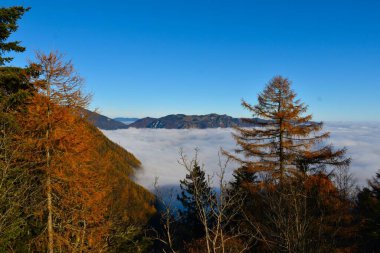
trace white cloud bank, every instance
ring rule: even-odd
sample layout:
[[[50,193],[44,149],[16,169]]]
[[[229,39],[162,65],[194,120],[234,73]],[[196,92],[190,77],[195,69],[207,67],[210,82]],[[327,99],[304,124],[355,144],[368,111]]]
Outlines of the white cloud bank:
[[[186,172],[184,168],[178,164],[179,153],[181,147],[190,159],[194,152],[194,148],[200,148],[199,157],[200,161],[204,164],[208,173],[211,174],[218,172],[218,151],[222,148],[228,151],[232,151],[236,146],[231,134],[233,129],[182,129],[178,130],[166,129],[132,129],[112,130],[104,130],[103,133],[113,141],[134,154],[142,162],[143,168],[136,175],[136,181],[151,190],[156,176],[159,178],[159,184],[163,186],[179,184],[179,180],[184,178]],[[359,184],[365,184],[366,180],[374,175],[376,171],[380,170],[380,122],[357,122],[353,123],[347,122],[328,122],[325,126],[325,130],[330,131],[331,135],[330,142],[337,147],[348,147],[348,154],[352,159],[351,171],[357,179]],[[232,165],[227,170],[227,179],[231,177],[231,173],[234,166]]]

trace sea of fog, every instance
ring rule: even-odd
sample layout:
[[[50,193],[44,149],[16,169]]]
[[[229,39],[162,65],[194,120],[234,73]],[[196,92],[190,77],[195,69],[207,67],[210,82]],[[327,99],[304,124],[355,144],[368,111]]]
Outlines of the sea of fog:
[[[179,180],[185,178],[186,170],[177,162],[180,158],[179,152],[181,148],[190,159],[194,154],[194,149],[198,147],[199,151],[198,157],[208,174],[212,175],[219,172],[218,161],[219,161],[218,154],[220,148],[232,152],[236,146],[231,134],[234,130],[229,128],[205,129],[132,129],[112,130],[103,130],[103,133],[110,139],[134,154],[142,163],[142,167],[136,174],[136,181],[147,188],[152,189],[154,184],[155,178],[158,177],[158,183],[161,187],[179,185]],[[348,147],[348,154],[352,159],[351,170],[359,185],[366,185],[366,180],[374,176],[376,172],[380,170],[380,122],[326,122],[324,130],[331,132],[330,143],[339,148]],[[230,179],[232,170],[235,166],[232,162],[226,171],[226,180]]]

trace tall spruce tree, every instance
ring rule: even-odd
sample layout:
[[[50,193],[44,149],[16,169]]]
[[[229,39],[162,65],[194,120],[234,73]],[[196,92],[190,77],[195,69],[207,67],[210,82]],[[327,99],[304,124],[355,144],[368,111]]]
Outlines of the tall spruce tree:
[[[0,183],[0,252],[4,252],[15,251],[15,245],[19,241],[25,238],[25,228],[26,218],[23,213],[23,209],[26,205],[27,193],[29,189],[29,183],[30,179],[26,172],[26,164],[19,161],[19,157],[23,152],[23,147],[14,137],[20,132],[14,116],[14,112],[26,97],[28,93],[27,90],[31,87],[23,73],[28,71],[18,68],[2,67],[6,62],[10,62],[13,58],[2,56],[9,51],[21,52],[26,49],[20,46],[18,42],[6,42],[10,35],[17,30],[17,21],[28,9],[21,7],[10,7],[8,8],[0,8]]]
[[[349,165],[350,159],[345,158],[346,149],[342,149],[334,150],[332,146],[323,143],[329,136],[329,132],[320,133],[324,124],[312,122],[312,115],[304,115],[307,111],[307,106],[298,99],[296,99],[296,94],[291,88],[290,81],[280,76],[275,76],[268,84],[264,90],[258,97],[258,104],[253,106],[242,100],[242,106],[252,112],[254,116],[267,120],[258,127],[250,128],[235,127],[236,133],[233,135],[239,147],[235,150],[237,154],[236,155],[226,152],[224,153],[240,163],[242,168],[252,173],[259,172],[263,172],[268,175],[273,179],[280,180],[285,176],[301,172],[304,174],[317,171],[322,171],[328,166],[340,167]],[[244,120],[249,123],[256,123],[256,121],[249,119]]]
[[[15,7],[0,8],[0,66],[4,65],[4,64],[9,62],[14,58],[10,57],[5,57],[2,55],[6,52],[12,52],[10,51],[19,52],[24,52],[25,48],[20,45],[20,41],[14,41],[6,42],[10,35],[18,29],[17,21],[21,18],[24,13],[30,9],[20,6],[13,6]]]
[[[185,240],[197,239],[203,237],[205,232],[204,227],[199,217],[199,207],[197,207],[198,204],[205,206],[209,205],[208,199],[211,195],[211,188],[208,183],[204,172],[196,159],[195,158],[192,168],[188,173],[184,179],[180,181],[181,194],[176,197],[182,203],[183,209],[180,213],[182,224],[185,227],[184,232],[188,231],[187,232],[185,237],[191,237],[189,238],[185,238]],[[201,200],[199,202],[197,205],[197,200]]]
[[[380,248],[380,172],[376,173],[376,177],[369,181],[369,186],[360,191],[358,195],[357,207],[361,218],[360,235],[360,240],[362,252],[377,252]]]

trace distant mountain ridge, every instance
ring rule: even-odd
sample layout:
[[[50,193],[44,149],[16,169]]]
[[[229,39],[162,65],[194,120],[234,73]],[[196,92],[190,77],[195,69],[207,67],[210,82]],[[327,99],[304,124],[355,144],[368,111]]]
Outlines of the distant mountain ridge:
[[[201,115],[195,115],[173,114],[174,115],[169,115],[159,118],[151,118],[149,117],[140,119],[135,122],[128,125],[129,128],[142,128],[165,129],[186,129],[195,128],[199,129],[214,128],[228,128],[236,126],[245,127],[253,126],[259,124],[264,124],[268,121],[257,118],[249,119],[254,121],[254,123],[249,123],[245,122],[243,118],[234,118],[230,116],[226,115],[213,114]]]
[[[249,118],[255,123],[248,123],[242,118],[235,118],[224,114],[222,115],[217,114],[197,115],[173,114],[158,118],[154,118],[148,117],[139,119],[135,118],[118,118],[112,119],[98,113],[86,110],[83,110],[88,117],[90,122],[97,127],[104,130],[112,130],[132,128],[168,129],[195,129],[218,128],[230,128],[235,126],[244,127],[251,127],[260,124],[265,124],[269,121],[257,118]]]

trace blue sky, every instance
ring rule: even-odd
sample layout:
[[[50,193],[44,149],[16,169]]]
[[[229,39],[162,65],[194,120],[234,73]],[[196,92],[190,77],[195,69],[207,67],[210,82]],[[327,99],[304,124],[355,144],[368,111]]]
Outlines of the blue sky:
[[[254,104],[257,98],[257,94],[274,75],[284,75],[293,81],[293,87],[303,101],[307,104],[317,120],[380,121],[380,1],[321,0],[317,1],[235,0],[127,0],[121,1],[74,0],[34,1],[4,0],[2,6],[21,5],[33,7],[20,22],[20,29],[11,38],[21,40],[28,50],[24,53],[17,55],[12,65],[25,66],[27,58],[32,59],[35,50],[49,51],[58,50],[72,60],[78,71],[86,80],[86,89],[94,94],[92,108],[99,108],[100,112],[110,117],[123,116],[162,116],[174,113],[196,114],[215,113],[224,113],[234,116],[249,116],[240,106],[241,97]]]

